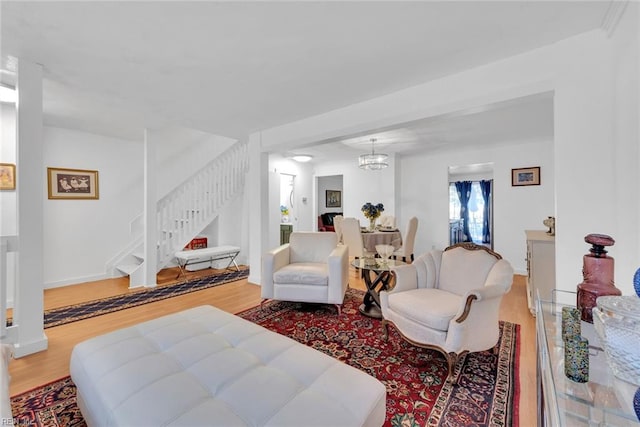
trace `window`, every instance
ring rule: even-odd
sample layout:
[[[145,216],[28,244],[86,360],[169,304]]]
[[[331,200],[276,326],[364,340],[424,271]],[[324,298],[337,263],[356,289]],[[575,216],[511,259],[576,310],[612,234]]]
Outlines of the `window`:
[[[485,219],[485,215],[488,215],[488,224],[492,225],[491,214],[491,199],[489,199],[489,204],[488,209],[485,209],[485,201],[483,197],[481,188],[480,181],[472,181],[471,190],[468,205],[468,227],[470,238],[465,240],[480,244],[491,244],[490,232],[489,239],[483,238],[483,234]],[[450,227],[457,227],[461,226],[461,204],[457,192],[455,182],[449,183],[449,213]],[[458,239],[452,238],[450,243],[457,243]],[[456,233],[452,231],[452,237]]]

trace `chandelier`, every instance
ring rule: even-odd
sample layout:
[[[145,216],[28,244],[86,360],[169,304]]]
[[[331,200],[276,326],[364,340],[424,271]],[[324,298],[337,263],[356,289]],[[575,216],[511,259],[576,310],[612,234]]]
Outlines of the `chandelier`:
[[[375,138],[371,138],[371,154],[364,154],[359,156],[359,168],[367,170],[379,170],[388,167],[388,155],[383,153],[375,153],[374,148]]]

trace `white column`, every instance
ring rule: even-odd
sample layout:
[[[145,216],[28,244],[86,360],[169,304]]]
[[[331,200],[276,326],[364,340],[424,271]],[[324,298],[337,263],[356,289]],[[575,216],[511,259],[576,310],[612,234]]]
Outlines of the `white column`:
[[[249,255],[250,275],[247,281],[257,284],[261,284],[261,260],[263,252],[267,250],[268,234],[268,222],[269,218],[268,211],[268,156],[261,152],[261,139],[259,133],[250,135],[248,144],[249,156],[249,170],[247,176],[247,182],[246,186],[248,195],[249,211],[249,230],[250,242]]]
[[[18,213],[17,230],[19,246],[14,313],[14,323],[17,327],[15,350],[16,357],[20,357],[47,349],[48,341],[44,333],[43,310],[44,269],[43,256],[43,230],[44,226],[43,205],[45,198],[44,190],[46,180],[44,172],[42,130],[43,123],[42,104],[42,69],[40,65],[19,60],[18,64],[17,81],[18,100],[17,105],[17,197]]]
[[[151,132],[145,128],[144,147],[144,219],[145,223],[144,232],[144,282],[146,287],[155,287],[157,283],[157,244],[158,240],[157,235],[157,178],[156,151]]]

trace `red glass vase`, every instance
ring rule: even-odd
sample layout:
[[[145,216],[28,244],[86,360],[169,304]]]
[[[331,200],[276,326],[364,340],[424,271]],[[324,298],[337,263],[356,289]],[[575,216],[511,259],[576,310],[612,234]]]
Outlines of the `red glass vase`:
[[[585,237],[585,242],[590,243],[592,246],[588,254],[583,256],[583,282],[577,285],[577,307],[580,311],[582,320],[593,324],[592,310],[596,305],[596,301],[598,297],[608,295],[621,295],[621,291],[614,285],[614,258],[608,256],[605,247],[611,246],[616,242],[610,236],[598,234],[590,234]]]

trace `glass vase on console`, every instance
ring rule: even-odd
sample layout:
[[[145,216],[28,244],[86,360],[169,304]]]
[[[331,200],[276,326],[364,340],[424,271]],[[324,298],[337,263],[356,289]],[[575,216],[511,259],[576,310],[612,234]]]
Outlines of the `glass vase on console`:
[[[613,238],[607,235],[599,234],[590,234],[584,237],[584,241],[592,245],[588,254],[583,256],[583,267],[582,271],[584,280],[577,287],[577,301],[576,306],[581,312],[581,320],[589,323],[593,323],[592,309],[597,305],[596,301],[599,296],[621,296],[621,291],[614,285],[614,258],[608,256],[604,247],[613,246],[615,242]]]
[[[369,226],[369,230],[373,232],[374,230],[375,232],[376,222],[376,218],[369,218],[370,221]]]

